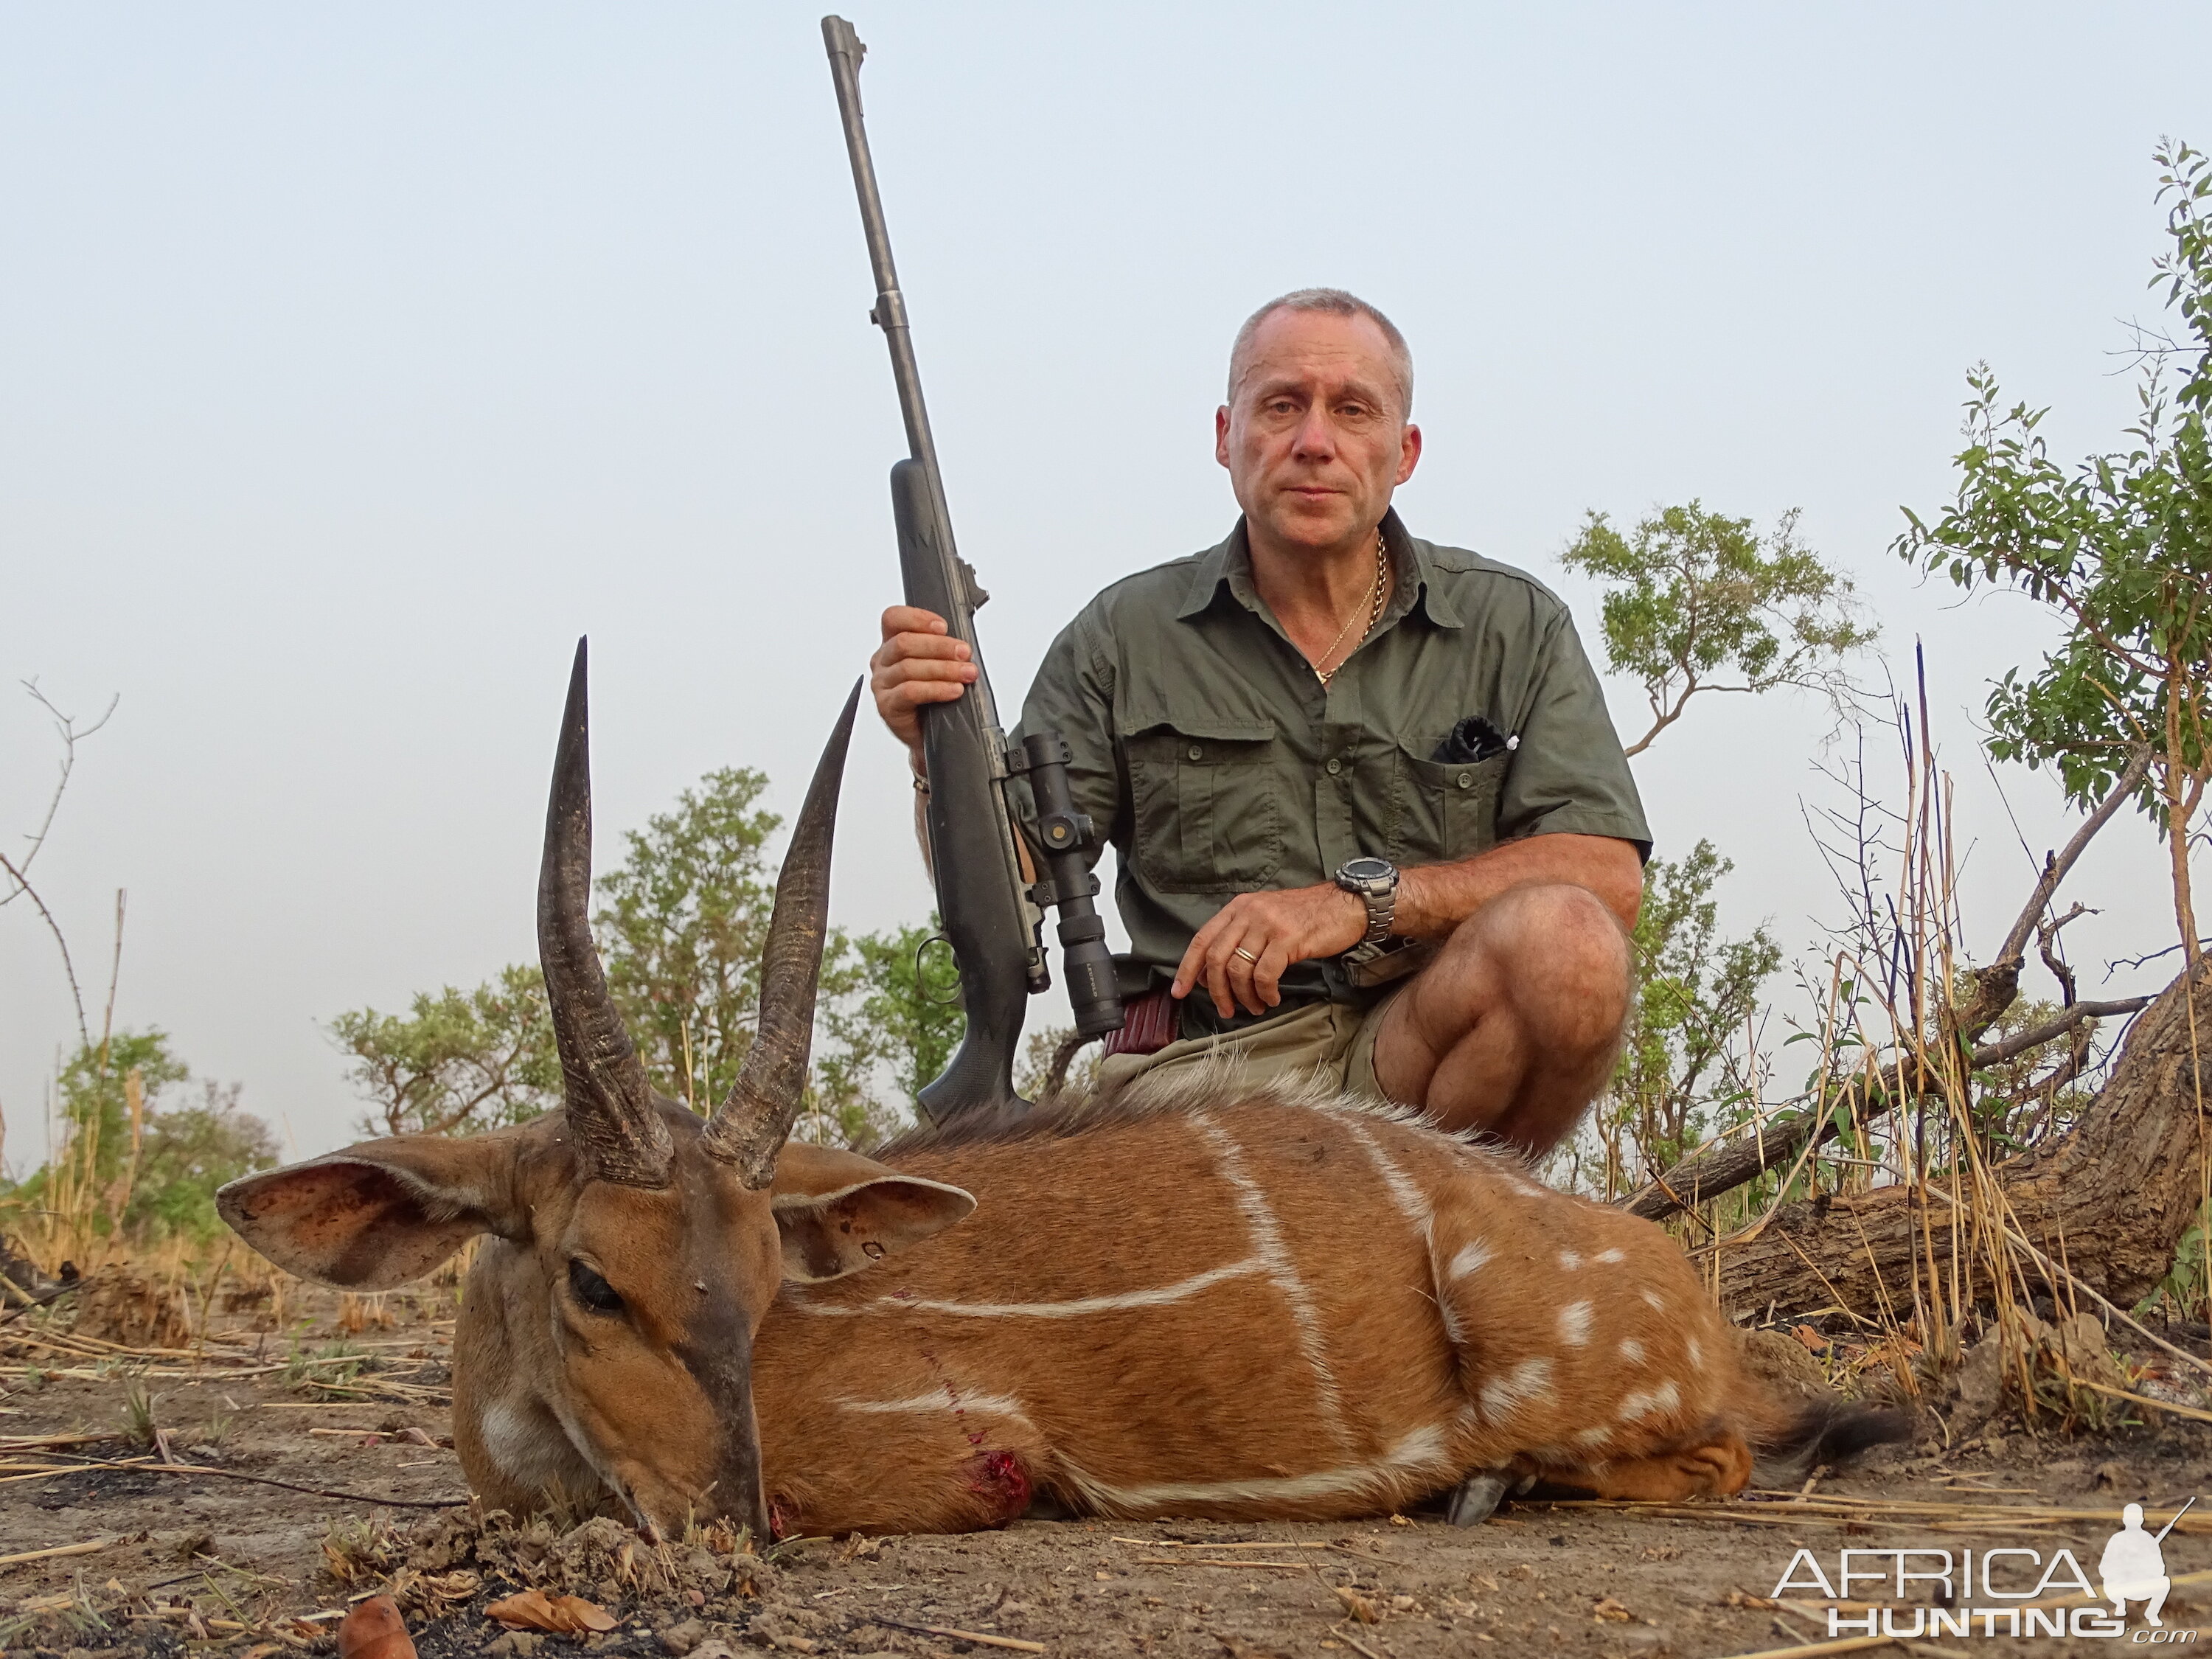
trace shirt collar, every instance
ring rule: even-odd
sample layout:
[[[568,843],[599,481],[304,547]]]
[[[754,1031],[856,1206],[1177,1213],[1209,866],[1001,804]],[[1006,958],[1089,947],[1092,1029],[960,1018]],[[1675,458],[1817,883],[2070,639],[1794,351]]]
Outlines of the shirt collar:
[[[1406,616],[1419,604],[1430,621],[1439,626],[1458,629],[1463,622],[1438,582],[1427,544],[1409,535],[1394,507],[1387,511],[1381,524],[1385,545],[1400,579],[1376,631]],[[1176,612],[1179,620],[1188,620],[1206,611],[1215,601],[1224,584],[1236,601],[1256,615],[1264,608],[1253,585],[1246,520],[1242,515],[1226,539],[1198,556],[1183,604]]]

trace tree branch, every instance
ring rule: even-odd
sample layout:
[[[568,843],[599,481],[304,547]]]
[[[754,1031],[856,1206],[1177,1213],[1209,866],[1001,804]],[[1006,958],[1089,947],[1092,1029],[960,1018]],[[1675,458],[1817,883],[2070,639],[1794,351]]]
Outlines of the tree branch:
[[[91,1046],[81,991],[65,938],[52,912],[25,878],[21,868],[0,854],[0,866],[17,884],[18,890],[29,896],[57,941],[72,999],[82,1048],[89,1049]]]
[[[1869,1088],[1863,1076],[1853,1078],[1821,1113],[1801,1112],[1774,1120],[1756,1133],[1714,1142],[1695,1151],[1622,1201],[1622,1207],[1648,1219],[1659,1220],[1719,1195],[1793,1159],[1810,1139],[1818,1146],[1837,1137],[1836,1107],[1847,1106],[1850,1118],[1862,1123],[1886,1115],[1899,1106],[1940,1092],[1941,1080],[1925,1060],[1892,1054],[1880,1063],[1882,1086]],[[2062,1036],[2085,1019],[2139,1012],[2153,999],[2139,997],[2107,1001],[2077,1003],[2050,1021],[2000,1042],[1975,1048],[1967,1057],[1972,1070],[1997,1064]],[[1901,1087],[1888,1086],[1891,1079],[1901,1079]]]

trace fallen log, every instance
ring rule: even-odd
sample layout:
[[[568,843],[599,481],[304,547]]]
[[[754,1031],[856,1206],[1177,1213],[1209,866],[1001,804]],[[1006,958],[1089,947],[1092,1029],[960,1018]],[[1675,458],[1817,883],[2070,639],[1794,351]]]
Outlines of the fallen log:
[[[1844,1082],[1820,1110],[1780,1115],[1752,1133],[1721,1141],[1692,1152],[1622,1201],[1622,1207],[1647,1219],[1662,1220],[1776,1170],[1789,1170],[1809,1137],[1824,1145],[1841,1133],[1838,1118],[1861,1125],[1938,1091],[1942,1085],[1924,1060],[1914,1057],[1882,1067],[1878,1084],[1860,1074]],[[1973,1071],[2001,1062],[2065,1034],[2084,1020],[2136,1013],[2148,1005],[2151,998],[2075,1002],[2049,1020],[2002,1040],[1980,1045],[1968,1052],[1966,1070]]]
[[[2135,1022],[2109,1082],[2063,1135],[1992,1169],[2019,1233],[2124,1309],[2136,1304],[2164,1277],[2204,1194],[2203,1160],[2212,1146],[2212,958],[2172,982]],[[1943,1203],[1923,1206],[1917,1188],[1902,1185],[1785,1205],[1760,1225],[1693,1253],[1706,1261],[1717,1253],[1720,1301],[1732,1316],[1765,1309],[1803,1310],[1838,1304],[1866,1312],[1909,1308],[1917,1266],[1923,1279],[1930,1260],[1948,1281],[1955,1230]],[[1972,1234],[1963,1218],[1955,1237]]]

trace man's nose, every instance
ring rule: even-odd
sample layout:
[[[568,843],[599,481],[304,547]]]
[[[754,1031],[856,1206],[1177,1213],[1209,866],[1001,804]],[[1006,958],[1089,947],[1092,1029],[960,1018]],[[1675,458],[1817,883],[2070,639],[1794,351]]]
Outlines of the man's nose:
[[[1293,454],[1301,459],[1324,460],[1333,458],[1334,448],[1334,432],[1325,404],[1317,401],[1309,408],[1293,434]]]

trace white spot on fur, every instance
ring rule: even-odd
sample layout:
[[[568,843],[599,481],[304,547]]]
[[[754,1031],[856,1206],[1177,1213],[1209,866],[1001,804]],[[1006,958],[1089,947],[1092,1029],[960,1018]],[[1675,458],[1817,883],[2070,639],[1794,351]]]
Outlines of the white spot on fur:
[[[1626,1260],[1625,1253],[1617,1247],[1608,1249],[1598,1254],[1592,1259],[1598,1262],[1612,1264],[1621,1264]]]
[[[1573,1437],[1577,1444],[1593,1447],[1602,1444],[1611,1438],[1615,1431],[1610,1425],[1581,1431]]]
[[[1593,1304],[1584,1299],[1565,1305],[1559,1311],[1559,1327],[1561,1340],[1571,1347],[1587,1345],[1592,1327],[1594,1315]]]
[[[1646,1358],[1646,1351],[1644,1345],[1636,1338],[1625,1339],[1619,1344],[1618,1352],[1622,1359],[1631,1364],[1643,1364]]]
[[[1652,1389],[1632,1392],[1623,1399],[1618,1413],[1619,1419],[1623,1422],[1674,1409],[1680,1402],[1680,1390],[1674,1381],[1669,1379]]]
[[[520,1406],[495,1400],[484,1407],[479,1419],[479,1433],[486,1452],[495,1466],[519,1486],[541,1490],[559,1486],[581,1495],[605,1483],[603,1476],[576,1441],[574,1430],[532,1403]]]
[[[1549,1190],[1509,1176],[1505,1178],[1505,1183],[1510,1189],[1522,1197],[1533,1199],[1548,1197],[1553,1195]]]
[[[1652,1309],[1664,1312],[1666,1305],[1662,1298],[1654,1291],[1646,1288],[1640,1291],[1639,1294],[1642,1299]]]
[[[1569,1249],[1561,1251],[1559,1257],[1559,1266],[1564,1269],[1571,1271],[1579,1269],[1583,1264],[1583,1259],[1577,1252]]]
[[[1250,1231],[1255,1255],[1289,1306],[1297,1328],[1298,1346],[1313,1370],[1325,1415],[1340,1440],[1343,1434],[1340,1396],[1328,1358],[1318,1311],[1285,1244],[1267,1194],[1246,1171],[1238,1142],[1207,1115],[1194,1111],[1186,1121],[1214,1148],[1220,1177],[1232,1188]]]
[[[1059,1469],[1096,1510],[1107,1516],[1133,1516],[1153,1510],[1173,1512],[1188,1506],[1211,1504],[1292,1504],[1338,1498],[1394,1496],[1409,1487],[1455,1478],[1462,1470],[1452,1456],[1443,1428],[1425,1425],[1410,1431],[1380,1461],[1279,1478],[1254,1478],[1206,1483],[1173,1483],[1123,1487],[1098,1481],[1062,1456]]]
[[[1686,1354],[1690,1367],[1695,1369],[1702,1365],[1702,1347],[1698,1339],[1692,1337],[1688,1340],[1686,1346]]]
[[[1494,1253],[1487,1243],[1479,1240],[1463,1246],[1454,1256],[1448,1269],[1448,1277],[1455,1279],[1470,1274],[1491,1261]]]
[[[1550,1397],[1553,1368],[1552,1360],[1540,1358],[1525,1360],[1509,1371],[1484,1383],[1478,1393],[1485,1418],[1493,1421],[1518,1411],[1522,1406]]]

